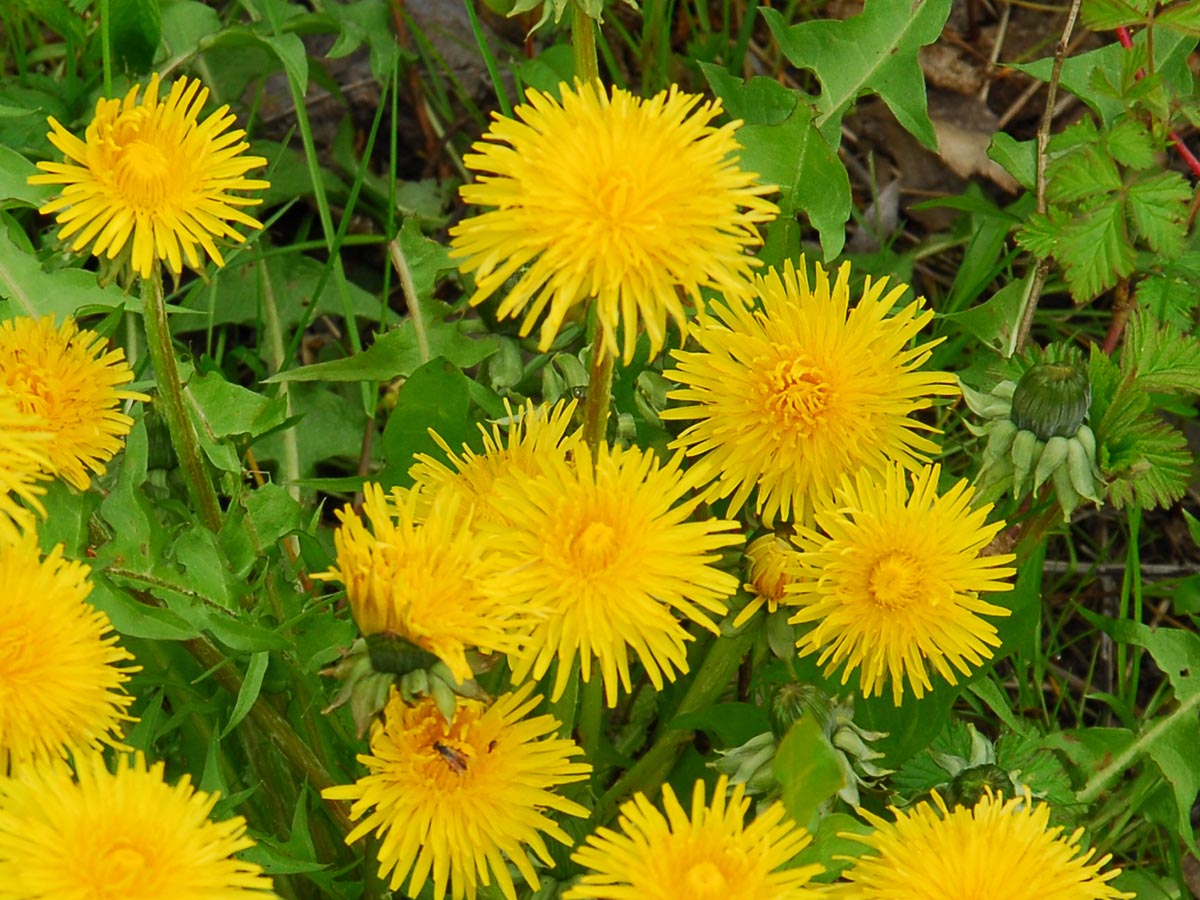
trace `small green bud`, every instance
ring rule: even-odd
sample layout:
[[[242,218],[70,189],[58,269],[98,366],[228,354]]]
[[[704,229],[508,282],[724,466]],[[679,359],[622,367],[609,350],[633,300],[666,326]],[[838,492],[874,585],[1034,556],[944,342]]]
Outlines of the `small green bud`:
[[[995,764],[984,764],[963,771],[951,780],[949,794],[950,804],[973,807],[982,799],[987,789],[1010,798],[1016,795],[1016,788],[1008,773]]]
[[[1020,378],[1012,399],[1012,418],[1021,430],[1034,432],[1043,442],[1057,436],[1072,437],[1084,421],[1089,408],[1091,392],[1086,370],[1078,366],[1063,362],[1048,362],[1034,365]]]
[[[366,645],[373,668],[378,672],[404,675],[415,670],[428,668],[438,662],[437,656],[402,637],[392,634],[378,633],[366,636]]]
[[[812,685],[796,683],[787,683],[779,686],[772,697],[768,712],[769,725],[777,739],[782,740],[792,725],[805,715],[816,715],[823,729],[827,729],[830,718],[831,708],[830,699],[818,688]]]

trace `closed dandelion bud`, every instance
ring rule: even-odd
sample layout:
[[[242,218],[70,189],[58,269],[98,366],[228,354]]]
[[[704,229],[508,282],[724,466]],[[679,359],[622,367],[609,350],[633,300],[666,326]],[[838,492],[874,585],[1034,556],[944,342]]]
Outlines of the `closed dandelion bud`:
[[[366,636],[366,644],[373,668],[378,672],[399,675],[405,675],[418,669],[426,669],[438,662],[438,656],[419,647],[405,638],[390,634],[377,633]]]
[[[1071,444],[1064,436],[1054,436],[1047,441],[1039,457],[1034,473],[1034,480],[1032,489],[1035,493],[1039,488],[1054,471],[1066,462]]]
[[[780,786],[772,768],[778,745],[773,733],[764,732],[735,748],[725,751],[717,751],[719,758],[711,764],[718,772],[728,776],[732,784],[743,784],[748,795],[769,794]]]
[[[1010,798],[1016,795],[1016,788],[1010,775],[996,764],[990,763],[969,768],[957,775],[951,780],[948,799],[951,805],[974,807],[988,792]]]
[[[1043,442],[1057,436],[1072,437],[1083,422],[1090,406],[1090,387],[1086,371],[1081,367],[1063,362],[1047,362],[1032,366],[1021,378],[1012,397],[1012,419],[1021,430],[1034,432]]]
[[[768,717],[773,734],[781,741],[792,725],[806,714],[816,716],[826,730],[830,721],[831,707],[830,700],[820,689],[808,684],[789,683],[779,686],[772,698],[768,713]]]

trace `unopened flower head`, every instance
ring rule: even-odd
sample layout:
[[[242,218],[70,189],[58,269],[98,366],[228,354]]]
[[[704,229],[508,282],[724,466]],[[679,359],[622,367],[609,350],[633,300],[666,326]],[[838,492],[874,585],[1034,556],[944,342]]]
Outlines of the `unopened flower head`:
[[[436,502],[419,518],[417,495],[397,488],[387,495],[378,484],[367,484],[364,489],[363,517],[345,509],[338,512],[341,525],[335,534],[337,566],[317,577],[344,582],[354,619],[364,636],[383,635],[400,639],[441,660],[460,683],[474,676],[465,653],[469,647],[491,652],[515,652],[519,647],[524,615],[521,604],[500,598],[489,586],[496,568],[484,555],[472,529],[461,524],[456,497]]]
[[[525,650],[514,661],[513,682],[542,677],[556,659],[558,663],[553,699],[560,697],[577,657],[583,681],[591,679],[593,658],[598,663],[608,705],[615,705],[619,686],[631,690],[630,656],[636,657],[657,690],[678,671],[687,672],[685,642],[692,638],[679,622],[681,616],[715,632],[718,628],[709,616],[726,614],[725,599],[737,589],[737,578],[715,566],[723,549],[742,543],[734,522],[708,518],[690,521],[700,503],[691,474],[680,471],[678,457],[661,465],[652,451],[600,447],[595,459],[581,442],[571,462],[548,456],[539,477],[500,486],[499,504],[505,511],[504,521],[481,525],[481,535],[509,564],[497,584],[513,603],[524,602],[538,614]]]
[[[863,696],[879,695],[889,684],[895,705],[901,704],[906,681],[918,699],[931,689],[930,669],[952,684],[991,657],[1000,642],[995,626],[983,616],[1009,616],[1010,610],[979,598],[981,593],[1011,590],[1012,554],[984,556],[981,552],[1004,526],[1004,522],[985,523],[991,505],[971,509],[972,491],[963,479],[944,494],[938,494],[939,466],[925,467],[910,476],[900,467],[892,466],[881,475],[866,471],[844,481],[833,499],[816,511],[816,529],[800,528],[795,539],[799,552],[789,592],[791,602],[800,607],[790,622],[812,626],[797,642],[801,656],[816,652],[827,673],[843,666],[842,685],[857,671]]]
[[[0,900],[83,900],[89,898],[120,898],[126,900],[247,900],[273,897],[272,883],[259,866],[233,856],[253,845],[241,816],[214,822],[209,818],[219,796],[195,790],[186,774],[173,786],[164,782],[164,765],[159,761],[148,768],[143,757],[121,757],[112,773],[99,753],[84,753],[75,757],[75,776],[61,760],[22,767],[0,782]]]
[[[105,745],[120,747],[119,732],[133,698],[125,692],[125,684],[136,667],[123,664],[134,658],[118,644],[107,616],[86,602],[91,589],[88,566],[63,559],[61,545],[42,558],[31,530],[14,542],[0,541],[0,634],[4,636],[0,667],[0,771],[34,760],[56,758]]]
[[[165,97],[161,97],[158,75],[153,75],[144,92],[135,85],[123,99],[100,99],[82,141],[51,117],[49,139],[67,161],[38,163],[44,174],[29,177],[30,184],[63,185],[62,193],[39,209],[43,214],[56,214],[60,240],[70,241],[70,248],[115,260],[129,245],[131,270],[145,278],[160,259],[178,275],[184,262],[197,271],[202,265],[201,249],[219,266],[225,263],[215,239],[245,240],[230,223],[259,230],[262,224],[240,210],[261,203],[261,199],[230,193],[266,189],[269,182],[244,177],[247,171],[266,165],[265,158],[245,155],[244,130],[227,130],[236,120],[225,105],[202,120],[198,119],[210,92],[198,80],[182,78],[172,83]]]
[[[147,395],[121,387],[134,379],[122,349],[106,350],[106,340],[91,330],[80,330],[71,318],[56,326],[52,317],[35,318],[21,317],[0,323],[0,380],[26,417],[25,430],[49,432],[51,438],[42,445],[47,457],[45,470],[83,491],[90,486],[92,474],[103,474],[107,463],[121,449],[134,421],[119,408],[125,400],[148,401]]]
[[[824,868],[820,864],[785,867],[811,841],[807,831],[787,819],[782,803],[772,803],[747,825],[745,820],[750,803],[740,783],[730,790],[727,777],[719,777],[711,801],[706,803],[704,782],[695,782],[690,814],[682,807],[669,785],[663,785],[662,812],[640,793],[621,807],[618,829],[600,828],[571,857],[588,870],[577,885],[564,892],[564,900],[758,900],[793,900],[820,895],[807,883]]]
[[[540,700],[529,685],[500,697],[489,707],[471,699],[458,702],[452,721],[447,721],[431,699],[409,707],[394,692],[383,721],[373,728],[370,755],[358,756],[369,772],[355,783],[323,790],[325,798],[353,801],[351,818],[364,820],[345,838],[349,844],[374,831],[379,840],[380,875],[395,892],[410,874],[407,896],[417,898],[432,874],[434,899],[474,900],[479,886],[495,882],[508,900],[516,900],[516,889],[507,865],[510,861],[534,891],[541,885],[529,856],[530,851],[546,865],[553,865],[544,835],[568,846],[573,841],[549,813],[586,817],[587,809],[555,793],[555,788],[586,778],[592,767],[573,760],[584,752],[573,742],[554,735],[560,724],[551,716],[529,716]]]
[[[794,546],[787,539],[771,531],[755,539],[747,546],[745,555],[748,571],[748,581],[742,586],[753,598],[738,614],[733,623],[733,627],[739,627],[765,606],[769,613],[775,613],[780,604],[788,603],[786,588],[792,579],[789,572],[795,552]]]
[[[1111,857],[1094,858],[1095,850],[1081,850],[1082,828],[1066,836],[1061,826],[1049,826],[1050,808],[1026,795],[1004,799],[988,791],[973,807],[961,805],[951,809],[934,793],[934,805],[924,801],[907,810],[893,809],[894,823],[866,811],[859,811],[876,829],[865,835],[847,833],[841,836],[864,844],[870,849],[842,875],[850,883],[839,887],[834,895],[840,900],[960,900],[966,896],[995,900],[1120,900],[1135,897],[1108,884],[1121,870],[1105,868]]]
[[[756,226],[774,218],[779,210],[762,195],[775,192],[738,165],[737,121],[716,127],[710,123],[722,113],[721,102],[705,102],[674,87],[646,101],[618,88],[609,92],[596,84],[561,85],[561,100],[532,88],[513,118],[499,117],[463,162],[479,174],[477,183],[462,187],[462,199],[487,211],[452,228],[452,255],[476,280],[473,305],[501,291],[510,277],[518,279],[499,304],[500,317],[522,315],[521,334],[528,334],[540,317],[540,349],[547,350],[567,316],[594,301],[603,351],[632,359],[640,322],[648,336],[652,357],[663,347],[668,316],[683,330],[686,300],[699,305],[703,286],[733,294],[745,291],[744,279],[757,262],[744,251],[762,242]]]
[[[957,394],[955,381],[948,373],[920,371],[935,342],[917,343],[918,332],[933,318],[920,299],[889,314],[907,287],[901,283],[887,291],[887,280],[868,279],[860,299],[851,307],[849,263],[842,265],[833,284],[819,263],[811,283],[802,260],[798,270],[787,262],[782,273],[773,270],[754,280],[762,308],[749,310],[739,301],[713,304],[713,316],[704,316],[691,327],[700,351],[672,351],[678,366],[663,373],[683,386],[667,395],[678,404],[662,413],[663,418],[693,421],[672,445],[702,459],[714,475],[714,496],[730,497],[731,516],[757,491],[755,510],[768,525],[778,519],[808,523],[814,503],[830,495],[843,476],[864,469],[880,474],[893,460],[913,469],[939,448],[922,433],[934,430],[911,416],[930,405],[932,396]]]

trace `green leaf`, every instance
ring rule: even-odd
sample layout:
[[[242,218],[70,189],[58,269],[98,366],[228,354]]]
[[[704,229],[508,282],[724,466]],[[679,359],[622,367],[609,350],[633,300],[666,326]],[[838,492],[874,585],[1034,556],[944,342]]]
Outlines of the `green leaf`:
[[[999,131],[994,134],[988,150],[988,157],[999,164],[1025,188],[1032,191],[1036,186],[1036,165],[1037,143],[1034,139],[1018,141],[1005,132]]]
[[[1146,20],[1148,7],[1157,0],[1139,0],[1135,3],[1130,3],[1123,0],[1087,0],[1082,4],[1081,15],[1084,24],[1093,31],[1108,31],[1121,27],[1141,23]]]
[[[288,370],[266,379],[264,383],[307,381],[386,381],[410,375],[421,366],[423,354],[411,319],[406,319],[400,326],[378,337],[369,349],[351,357]],[[437,322],[427,333],[429,352],[435,356],[443,356],[463,368],[472,367],[496,352],[499,342],[494,336],[471,337],[463,333],[460,323]]]
[[[1149,175],[1140,175],[1127,188],[1127,201],[1130,218],[1135,229],[1152,249],[1167,257],[1175,257],[1180,254],[1186,232],[1191,190],[1183,176],[1175,172],[1164,171]]]
[[[821,136],[814,123],[815,110],[805,96],[760,76],[746,83],[715,67],[706,65],[703,69],[715,93],[746,122],[737,134],[743,146],[742,165],[757,174],[762,182],[777,184],[780,189],[780,216],[768,227],[766,244],[759,256],[768,263],[779,264],[800,252],[800,234],[797,213],[803,213],[819,233],[826,262],[840,254],[845,240],[845,226],[850,217],[852,202],[849,178],[833,147]]]
[[[36,166],[19,153],[8,147],[0,145],[0,208],[19,204],[37,208],[47,202],[56,192],[56,187],[48,185],[29,185],[27,178],[39,172]]]
[[[445,454],[428,433],[431,429],[444,439],[449,446],[456,448],[467,442],[475,429],[471,422],[468,380],[458,368],[444,358],[438,357],[414,372],[401,389],[395,406],[384,429],[382,447],[388,463],[376,479],[386,487],[412,484],[408,472],[416,453],[427,453],[444,460]]]
[[[680,715],[672,719],[672,727],[696,731],[704,731],[716,735],[720,742],[720,746],[726,748],[739,746],[757,735],[769,730],[768,716],[764,707],[746,703],[716,703],[701,711]]]
[[[1157,319],[1178,329],[1190,328],[1192,324],[1192,311],[1200,287],[1195,280],[1167,273],[1150,275],[1138,282],[1135,293],[1135,299],[1137,307]]]
[[[837,754],[815,716],[804,716],[791,725],[778,747],[772,766],[773,771],[781,786],[782,801],[793,821],[806,825],[812,821],[819,806],[846,785]]]
[[[1106,148],[1116,162],[1135,170],[1142,170],[1150,168],[1155,164],[1157,151],[1161,149],[1147,127],[1141,122],[1132,118],[1121,118],[1114,124],[1105,137]]]
[[[188,383],[188,398],[193,404],[193,411],[198,415],[207,436],[213,440],[246,436],[253,438],[273,430],[283,424],[286,418],[286,397],[269,397],[228,382],[218,371],[193,376]]]
[[[1159,13],[1156,17],[1155,23],[1176,32],[1193,37],[1200,37],[1200,4],[1193,2],[1180,2],[1171,8]]]
[[[245,676],[243,680],[229,721],[226,726],[218,736],[218,740],[222,739],[230,733],[247,715],[258,697],[269,660],[269,654],[263,650],[251,655]]]
[[[138,638],[160,641],[188,640],[199,636],[201,631],[171,610],[139,603],[124,591],[114,586],[103,573],[94,572],[91,580],[93,587],[87,602],[107,615],[115,630],[120,634]]]
[[[1144,313],[1138,312],[1129,320],[1121,360],[1122,370],[1135,381],[1136,386],[1142,390],[1162,393],[1179,392],[1194,394],[1200,393],[1200,340],[1182,333],[1176,327],[1157,323]]]
[[[17,247],[4,229],[0,227],[0,299],[10,301],[10,308],[1,311],[5,316],[20,315],[35,317],[54,314],[59,320],[90,308],[140,308],[140,301],[127,295],[113,285],[103,288],[98,285],[95,273],[75,268],[61,269],[50,272],[45,271],[36,258]]]
[[[1099,624],[1117,641],[1142,647],[1150,654],[1173,688],[1175,703],[1166,713],[1143,723],[1135,740],[1093,777],[1080,793],[1080,799],[1090,798],[1104,788],[1108,782],[1120,776],[1142,756],[1148,756],[1171,787],[1176,809],[1176,833],[1185,846],[1194,846],[1196,841],[1190,821],[1190,813],[1200,791],[1200,770],[1195,764],[1196,747],[1200,746],[1200,636],[1184,629],[1160,627],[1154,628],[1128,620],[1109,620],[1083,610],[1085,618]]]
[[[161,39],[162,27],[160,8],[158,0],[109,0],[107,21],[103,23],[107,29],[110,44],[117,58],[131,71],[141,74],[150,70]]]
[[[1077,304],[1087,302],[1133,271],[1136,255],[1126,232],[1124,215],[1121,203],[1115,198],[1104,198],[1098,205],[1081,213],[1078,220],[1064,226],[1060,238],[1059,262],[1064,266],[1068,285]]]
[[[920,48],[937,40],[950,12],[951,0],[911,0],[903,11],[886,0],[866,0],[862,14],[843,20],[816,20],[788,26],[780,12],[764,7],[761,11],[781,49],[792,65],[813,71],[824,88],[817,102],[820,114],[815,123],[832,146],[839,143],[841,119],[861,93],[873,92],[881,96],[900,124],[929,149],[936,150],[937,139],[927,112],[927,91],[918,59]]]
[[[1068,57],[1062,66],[1061,84],[1064,89],[1077,96],[1099,115],[1106,126],[1127,113],[1128,98],[1107,96],[1094,89],[1096,70],[1110,73],[1114,81],[1121,80],[1123,69],[1133,55],[1116,41],[1098,49]],[[1155,75],[1164,75],[1164,83],[1179,95],[1191,95],[1193,79],[1186,59],[1196,43],[1178,33],[1154,29]],[[1043,81],[1049,81],[1053,65],[1052,56],[1027,64],[1010,64],[1015,68]],[[1142,29],[1134,37],[1134,49],[1144,51],[1148,29]],[[1142,89],[1147,90],[1153,87],[1152,78],[1144,78],[1143,82],[1151,82]]]
[[[1123,183],[1114,162],[1106,153],[1098,152],[1095,147],[1073,151],[1053,161],[1047,171],[1047,198],[1051,203],[1063,205],[1077,202],[1102,193],[1108,193],[1118,190]]]
[[[1110,456],[1108,465],[1100,464],[1104,475],[1117,478],[1108,487],[1108,498],[1118,510],[1131,503],[1145,509],[1170,506],[1185,494],[1191,473],[1192,459],[1185,436],[1153,415],[1144,416],[1122,433],[1106,442],[1105,447]]]

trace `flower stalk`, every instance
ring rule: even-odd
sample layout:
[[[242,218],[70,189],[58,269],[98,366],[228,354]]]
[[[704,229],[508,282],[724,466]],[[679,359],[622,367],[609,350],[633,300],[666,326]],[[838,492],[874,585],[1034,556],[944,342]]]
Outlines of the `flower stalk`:
[[[156,263],[149,277],[141,279],[144,323],[147,335],[147,348],[155,371],[162,411],[167,423],[173,446],[182,466],[187,485],[205,526],[216,533],[221,525],[221,512],[215,490],[205,468],[196,431],[187,413],[177,364],[171,340],[160,270]]]

